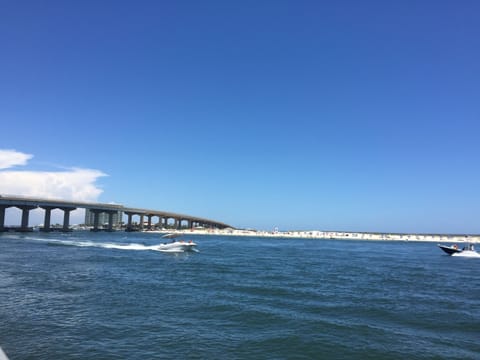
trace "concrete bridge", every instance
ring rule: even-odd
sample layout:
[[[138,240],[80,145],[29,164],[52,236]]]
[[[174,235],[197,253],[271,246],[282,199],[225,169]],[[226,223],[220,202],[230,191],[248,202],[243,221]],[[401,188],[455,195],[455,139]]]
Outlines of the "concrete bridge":
[[[70,212],[79,208],[87,209],[94,214],[94,223],[92,231],[100,231],[99,220],[100,214],[107,213],[109,218],[106,231],[113,231],[113,215],[120,212],[127,215],[126,231],[143,230],[145,225],[144,219],[147,218],[147,228],[152,228],[152,218],[158,217],[157,227],[166,227],[169,220],[174,219],[174,228],[179,228],[186,223],[187,227],[192,228],[198,226],[221,229],[229,227],[229,225],[216,221],[193,216],[157,210],[153,210],[133,208],[129,208],[119,204],[109,204],[47,199],[18,196],[10,196],[0,195],[0,233],[9,230],[5,225],[5,209],[11,207],[16,207],[22,211],[21,224],[14,230],[22,232],[32,231],[32,228],[28,226],[29,216],[29,212],[34,209],[39,208],[45,210],[43,231],[52,231],[51,222],[51,211],[58,208],[64,212],[62,231],[69,231]],[[140,217],[139,227],[133,226],[132,217],[136,215]]]

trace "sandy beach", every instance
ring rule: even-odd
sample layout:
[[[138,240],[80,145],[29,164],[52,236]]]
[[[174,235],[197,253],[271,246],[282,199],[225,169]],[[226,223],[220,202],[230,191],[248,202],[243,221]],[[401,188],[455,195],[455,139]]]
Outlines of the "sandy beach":
[[[454,243],[461,242],[480,243],[480,235],[472,234],[416,234],[384,233],[351,232],[333,231],[322,231],[318,230],[306,231],[269,231],[242,229],[193,229],[191,230],[172,230],[150,231],[161,233],[175,233],[181,235],[210,235],[233,236],[265,237],[276,238],[297,238],[320,239],[355,240],[388,241],[408,241],[431,242],[443,242]]]

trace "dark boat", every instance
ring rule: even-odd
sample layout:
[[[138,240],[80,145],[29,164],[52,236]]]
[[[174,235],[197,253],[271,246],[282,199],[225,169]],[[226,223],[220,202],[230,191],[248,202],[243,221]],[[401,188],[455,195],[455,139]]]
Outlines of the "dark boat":
[[[457,245],[449,246],[437,244],[443,251],[449,255],[462,252],[462,248],[461,250]]]

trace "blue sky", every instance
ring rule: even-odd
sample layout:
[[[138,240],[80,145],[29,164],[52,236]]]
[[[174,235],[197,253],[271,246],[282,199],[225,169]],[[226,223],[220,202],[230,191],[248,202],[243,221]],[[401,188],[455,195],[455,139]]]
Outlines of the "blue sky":
[[[238,227],[370,231],[480,233],[478,181],[480,177],[478,139],[480,119],[480,4],[476,1],[176,1],[18,1],[0,3],[0,117],[2,132],[0,148],[33,155],[27,163],[0,170],[21,177],[23,172],[52,173],[88,169],[96,172],[93,185],[101,190],[95,199],[102,202],[116,202],[131,206],[167,210],[215,219]],[[0,194],[12,191],[5,183],[0,185]]]

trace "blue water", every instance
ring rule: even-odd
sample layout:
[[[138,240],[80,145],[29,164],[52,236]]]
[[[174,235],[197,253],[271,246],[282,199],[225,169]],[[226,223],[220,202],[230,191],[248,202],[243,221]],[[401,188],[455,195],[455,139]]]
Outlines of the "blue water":
[[[175,255],[148,250],[146,246],[161,243],[159,235],[135,233],[103,233],[76,232],[68,234],[22,234],[5,233],[0,235],[0,344],[11,359],[291,359],[480,359],[480,259],[453,258],[445,255],[432,243],[250,238],[202,236],[189,237],[199,244],[199,253]],[[130,250],[112,248],[111,244],[118,245],[133,244]]]

